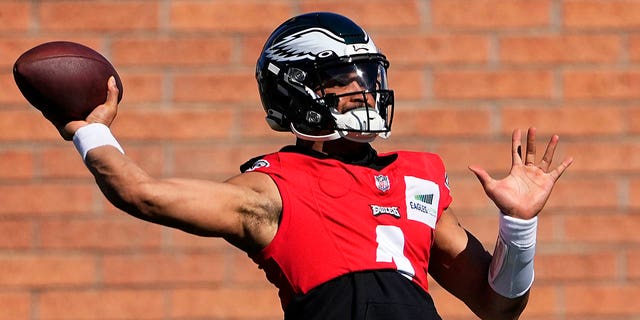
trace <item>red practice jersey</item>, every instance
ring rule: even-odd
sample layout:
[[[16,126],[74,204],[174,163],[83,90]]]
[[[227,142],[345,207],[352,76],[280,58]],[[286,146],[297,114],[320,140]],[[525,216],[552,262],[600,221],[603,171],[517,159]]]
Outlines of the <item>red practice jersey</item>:
[[[320,158],[295,152],[281,152],[267,155],[254,162],[249,170],[268,174],[277,184],[283,203],[282,217],[276,235],[270,244],[252,258],[265,272],[269,280],[277,286],[283,307],[296,295],[306,294],[310,290],[330,280],[349,273],[372,270],[396,270],[428,292],[427,272],[436,224],[443,211],[452,201],[442,160],[436,154],[417,152],[399,152],[380,154],[380,158],[390,157],[396,159],[379,171],[365,166],[349,164],[330,158]]]

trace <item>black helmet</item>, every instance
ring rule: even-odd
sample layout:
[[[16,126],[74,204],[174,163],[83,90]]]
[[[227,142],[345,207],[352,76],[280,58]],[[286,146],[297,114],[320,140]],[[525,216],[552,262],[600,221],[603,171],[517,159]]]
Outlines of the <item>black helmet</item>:
[[[278,131],[291,131],[298,137],[306,140],[323,141],[344,137],[351,140],[363,142],[371,141],[379,135],[385,138],[390,134],[394,100],[393,91],[388,89],[386,74],[389,63],[364,30],[350,19],[334,13],[319,12],[305,14],[294,17],[285,22],[276,29],[268,39],[257,62],[256,77],[263,107],[266,113],[266,119],[271,128]],[[340,113],[337,109],[340,98],[352,95],[360,95],[364,101],[375,101],[374,105],[367,103],[362,107]],[[331,86],[344,85],[355,80],[363,90],[344,94],[325,94],[324,88]]]

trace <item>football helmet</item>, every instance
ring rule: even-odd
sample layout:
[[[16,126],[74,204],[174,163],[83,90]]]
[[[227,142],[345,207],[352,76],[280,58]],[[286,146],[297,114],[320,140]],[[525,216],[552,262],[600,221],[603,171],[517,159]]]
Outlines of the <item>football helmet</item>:
[[[390,63],[362,28],[349,19],[339,14],[324,12],[315,12],[293,17],[279,26],[268,39],[257,62],[256,75],[260,97],[266,114],[266,120],[272,129],[279,131],[290,131],[303,140],[325,141],[343,138],[360,142],[370,142],[378,136],[385,138],[389,136],[392,122],[394,97],[393,91],[388,88],[386,73]],[[340,99],[360,100],[360,105],[339,111]],[[326,88],[347,87],[358,90],[338,94],[326,92]]]

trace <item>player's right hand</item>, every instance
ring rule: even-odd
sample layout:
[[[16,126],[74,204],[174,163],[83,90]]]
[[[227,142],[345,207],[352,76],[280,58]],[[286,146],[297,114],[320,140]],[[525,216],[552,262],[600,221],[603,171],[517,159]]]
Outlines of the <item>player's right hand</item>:
[[[118,97],[119,91],[116,85],[115,77],[111,76],[107,83],[107,97],[105,103],[98,106],[89,114],[85,120],[77,120],[66,123],[59,123],[52,121],[61,135],[66,140],[72,140],[75,133],[78,129],[91,123],[101,123],[109,127],[117,115],[118,101]]]

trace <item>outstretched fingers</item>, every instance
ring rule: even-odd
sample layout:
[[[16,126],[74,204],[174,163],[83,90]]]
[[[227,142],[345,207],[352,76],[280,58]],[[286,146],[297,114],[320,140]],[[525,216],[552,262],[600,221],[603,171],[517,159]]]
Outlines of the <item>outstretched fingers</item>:
[[[468,167],[468,169],[474,173],[480,182],[482,186],[486,189],[491,184],[494,182],[494,179],[490,176],[488,172],[483,169],[479,167],[473,165]]]
[[[536,142],[535,144],[536,128],[532,127],[528,129],[527,134],[527,140],[526,153],[524,165],[535,165],[536,151]]]
[[[553,181],[557,181],[564,172],[573,162],[573,157],[570,157],[566,159],[559,165],[553,170],[549,172],[550,176],[555,180]]]
[[[539,166],[544,172],[548,172],[549,169],[552,162],[557,145],[558,145],[559,137],[558,135],[553,135],[550,139],[550,140],[546,148],[545,153],[541,161]]]
[[[515,129],[512,134],[512,166],[518,165],[522,165],[522,154],[521,137],[521,133],[520,129]]]

